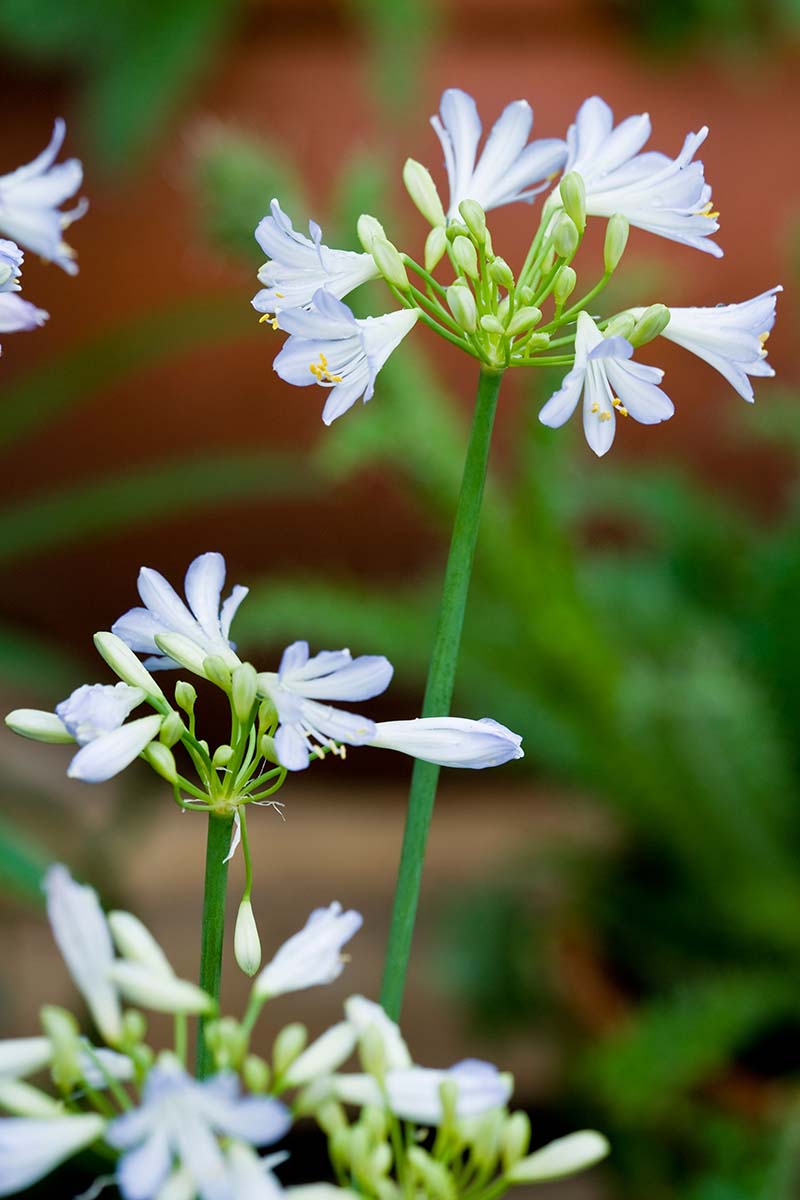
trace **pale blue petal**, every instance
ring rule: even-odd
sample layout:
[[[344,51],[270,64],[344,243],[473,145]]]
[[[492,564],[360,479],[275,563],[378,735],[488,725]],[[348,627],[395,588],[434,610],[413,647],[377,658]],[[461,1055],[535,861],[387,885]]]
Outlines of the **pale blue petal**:
[[[161,716],[150,716],[133,721],[110,733],[97,738],[81,748],[71,761],[67,773],[69,777],[79,779],[85,782],[100,782],[110,779],[127,767],[158,734],[161,724]]]
[[[327,738],[352,745],[364,745],[375,738],[375,724],[367,718],[328,706],[322,705],[312,700],[303,702],[303,715],[310,727]]]
[[[306,769],[309,764],[309,751],[305,740],[301,733],[292,725],[281,725],[275,736],[275,750],[280,764],[288,770],[296,771]]]
[[[585,368],[575,367],[565,377],[560,388],[545,404],[538,414],[540,422],[550,427],[555,428],[559,427],[567,421],[574,411],[579,400],[585,377]]]
[[[223,603],[220,612],[219,623],[223,638],[229,641],[231,624],[241,603],[249,593],[249,588],[242,585],[235,585],[230,594]]]
[[[303,670],[309,660],[309,645],[307,641],[298,640],[286,647],[283,653],[279,667],[278,674],[280,679],[287,676]]]
[[[140,1145],[124,1154],[117,1167],[117,1183],[124,1200],[153,1200],[168,1177],[172,1166],[172,1158],[167,1137],[161,1129],[155,1129]]]
[[[258,1147],[270,1145],[285,1136],[292,1124],[291,1114],[284,1104],[271,1097],[248,1096],[225,1105],[220,1105],[214,1115],[214,1126],[223,1134],[240,1139]]]
[[[358,701],[368,699],[380,694],[389,686],[393,673],[393,666],[384,656],[361,656],[349,664],[325,676],[303,681],[301,690],[303,696],[314,699]]]
[[[226,566],[224,557],[219,552],[207,552],[195,558],[188,567],[185,578],[185,592],[190,609],[207,635],[212,639],[218,636],[221,592],[225,582]]]

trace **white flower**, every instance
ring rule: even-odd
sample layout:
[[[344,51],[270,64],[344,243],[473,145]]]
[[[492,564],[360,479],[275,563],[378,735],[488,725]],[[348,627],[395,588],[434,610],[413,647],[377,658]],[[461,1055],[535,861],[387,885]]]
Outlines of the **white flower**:
[[[0,1040],[0,1079],[18,1079],[34,1073],[49,1063],[52,1051],[50,1039],[43,1036]]]
[[[294,230],[290,219],[281,209],[277,198],[271,201],[271,215],[265,216],[256,228],[255,237],[269,261],[260,268],[257,276],[264,287],[252,300],[253,307],[262,313],[276,314],[285,309],[304,308],[311,304],[314,295],[321,287],[340,300],[367,280],[377,278],[379,274],[375,261],[370,254],[328,248],[321,243],[322,231],[315,221],[309,221],[310,239]]]
[[[286,941],[256,979],[253,990],[255,995],[266,998],[332,982],[341,974],[345,961],[341,953],[342,946],[352,938],[362,925],[363,918],[360,913],[352,910],[344,911],[337,901],[327,907],[314,910],[310,915],[304,928]]]
[[[0,332],[15,332],[34,329],[43,325],[49,314],[45,311],[24,300],[17,294],[21,289],[19,282],[23,254],[14,242],[0,239]]]
[[[670,320],[661,335],[695,354],[720,372],[746,401],[754,402],[753,388],[748,376],[772,377],[776,372],[767,362],[765,343],[775,322],[776,294],[783,290],[780,285],[744,302],[712,307],[669,308]],[[630,313],[638,318],[645,309],[632,309]]]
[[[56,706],[56,716],[81,748],[71,761],[67,773],[70,777],[89,782],[100,782],[111,778],[128,766],[159,733],[162,718],[156,715],[140,718],[124,725],[125,718],[144,700],[144,691],[120,682],[116,685],[84,685],[74,691],[69,698]]]
[[[475,720],[451,717],[442,717],[398,721],[380,722],[375,725],[376,735],[369,744],[375,747],[391,749],[443,766],[478,769],[500,765],[510,760],[523,757],[521,737],[490,718]]]
[[[588,444],[598,456],[605,454],[613,443],[615,431],[615,412],[633,418],[643,424],[656,424],[672,416],[674,409],[669,397],[655,385],[663,379],[663,370],[630,361],[634,349],[626,339],[616,335],[605,339],[592,318],[583,310],[578,314],[575,347],[575,365],[563,380],[561,388],[546,403],[538,415],[541,423],[553,427],[559,427],[573,414],[582,392],[584,430]]]
[[[592,1130],[583,1130],[555,1140],[514,1164],[507,1172],[507,1179],[515,1183],[536,1182],[557,1179],[589,1168],[607,1156],[610,1148],[607,1140],[603,1135]]]
[[[431,117],[431,123],[442,145],[450,190],[449,219],[458,218],[458,205],[465,199],[476,200],[486,211],[520,200],[530,200],[546,186],[547,180],[563,166],[566,156],[566,145],[561,139],[544,139],[527,144],[533,121],[533,111],[527,101],[519,100],[508,105],[495,123],[476,165],[476,158],[482,127],[474,99],[461,89],[447,89],[442,95],[439,115]],[[545,180],[541,187],[532,186]]]
[[[220,656],[231,668],[240,664],[229,636],[232,619],[249,589],[239,585],[235,586],[226,600],[220,604],[226,573],[225,559],[221,554],[210,551],[195,558],[186,572],[185,591],[188,607],[162,575],[153,569],[144,567],[140,570],[137,587],[144,606],[131,609],[114,623],[111,631],[133,650],[151,656],[144,660],[144,665],[151,669],[172,668],[178,666],[175,661],[162,653],[154,640],[156,636],[176,634],[193,644],[203,657]]]
[[[357,319],[346,305],[323,288],[313,294],[311,310],[299,308],[281,311],[277,318],[279,327],[291,334],[272,364],[278,375],[288,383],[298,386],[316,384],[331,391],[323,410],[323,422],[329,426],[361,397],[365,403],[372,398],[376,377],[386,360],[416,323],[418,316],[417,309],[405,309],[380,316]]]
[[[687,135],[683,147],[674,160],[659,152],[639,153],[652,132],[648,114],[628,117],[614,129],[612,109],[595,95],[584,102],[567,134],[568,155],[564,171],[580,173],[586,186],[586,214],[607,217],[620,213],[632,225],[707,252],[718,257],[724,252],[708,238],[719,229],[716,213],[712,212],[711,189],[705,182],[702,161],[692,162],[693,156],[707,136],[707,127]],[[548,203],[561,204],[557,188]]]
[[[128,1001],[160,1012],[193,1014],[209,1012],[214,1006],[213,1000],[195,983],[177,978],[162,948],[144,924],[130,912],[114,911],[108,914],[107,922],[114,942],[123,959],[114,960],[108,970],[108,977]]]
[[[190,1078],[175,1059],[165,1055],[147,1076],[140,1107],[112,1121],[106,1133],[106,1140],[123,1154],[117,1170],[117,1182],[124,1200],[155,1200],[175,1168],[183,1168],[202,1200],[241,1200],[231,1183],[229,1165],[217,1138],[235,1138],[252,1146],[268,1145],[283,1136],[291,1124],[288,1110],[271,1097],[240,1096],[238,1080],[234,1074],[223,1073],[199,1083]]]
[[[41,1179],[62,1163],[98,1139],[103,1133],[106,1123],[103,1117],[93,1114],[44,1118],[13,1117],[0,1119],[0,1197],[16,1196],[19,1192]]]
[[[440,1088],[446,1083],[456,1086],[455,1112],[458,1118],[474,1117],[506,1104],[512,1092],[512,1078],[507,1074],[501,1073],[492,1064],[478,1060],[464,1060],[447,1070],[430,1069],[415,1066],[387,1071],[385,1078],[385,1095],[373,1076],[362,1074],[333,1076],[330,1082],[330,1092],[343,1102],[366,1106],[388,1107],[398,1117],[421,1125],[438,1126],[444,1117]]]
[[[62,145],[66,130],[65,122],[60,118],[55,121],[51,142],[33,161],[0,178],[0,231],[27,249],[60,266],[70,274],[78,273],[73,251],[63,239],[63,229],[86,213],[87,202],[83,199],[72,210],[60,211],[60,205],[75,194],[82,182],[83,170],[79,159],[70,159],[55,165],[55,159]]]
[[[330,706],[326,701],[335,700],[359,701],[374,697],[384,691],[392,678],[393,667],[384,656],[363,656],[353,659],[349,650],[324,651],[310,658],[308,642],[298,641],[286,647],[277,673],[261,673],[258,677],[259,692],[268,698],[276,708],[280,724],[276,734],[275,745],[279,762],[289,770],[303,770],[309,765],[309,756],[317,746],[335,749],[337,743],[360,745],[370,742],[375,735],[376,726],[371,720]]]
[[[82,995],[98,1028],[109,1043],[116,1044],[122,1032],[121,1011],[116,989],[109,980],[109,974],[114,958],[111,934],[96,893],[91,887],[76,883],[64,865],[56,864],[48,869],[44,879],[48,915],[54,937],[74,983]]]
[[[360,995],[355,995],[348,998],[344,1006],[347,1019],[358,1038],[363,1037],[367,1030],[376,1031],[381,1040],[384,1060],[388,1069],[405,1069],[412,1066],[412,1058],[398,1025],[387,1015],[382,1006]]]

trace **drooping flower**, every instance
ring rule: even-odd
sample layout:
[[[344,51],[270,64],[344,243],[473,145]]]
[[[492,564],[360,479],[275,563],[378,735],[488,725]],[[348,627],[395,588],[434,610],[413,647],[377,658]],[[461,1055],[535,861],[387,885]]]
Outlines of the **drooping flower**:
[[[24,1189],[42,1179],[58,1166],[100,1138],[106,1126],[105,1118],[95,1114],[84,1114],[39,1118],[18,1117],[0,1118],[0,1197],[15,1196]]]
[[[256,228],[255,238],[270,260],[259,269],[258,278],[264,286],[251,301],[258,312],[273,315],[287,309],[308,307],[314,295],[321,287],[340,300],[366,281],[379,277],[379,271],[371,254],[329,248],[322,244],[322,232],[317,222],[309,221],[310,238],[294,230],[291,220],[281,209],[277,198],[271,201],[271,215],[265,216]]]
[[[372,398],[376,377],[387,359],[415,324],[418,317],[417,309],[405,309],[375,317],[357,319],[346,305],[324,289],[320,289],[312,296],[312,307],[308,310],[298,308],[280,311],[277,318],[279,327],[291,335],[273,362],[274,369],[283,380],[297,386],[317,385],[331,390],[321,417],[328,426],[361,398],[365,403]]]
[[[375,724],[376,735],[369,744],[375,747],[395,750],[442,766],[479,769],[500,765],[510,760],[524,757],[520,736],[490,718],[475,720],[451,717],[381,722]]]
[[[564,171],[578,173],[583,179],[586,191],[585,210],[588,215],[610,217],[620,213],[634,226],[720,257],[723,252],[709,237],[719,229],[716,213],[712,212],[711,189],[705,182],[702,162],[691,159],[708,134],[707,126],[687,135],[682,149],[674,159],[660,152],[639,153],[652,132],[648,114],[627,117],[615,129],[612,109],[599,97],[595,96],[584,101],[567,135],[568,155]],[[560,203],[557,190],[551,200]]]
[[[393,667],[384,656],[363,656],[353,659],[349,650],[325,651],[310,658],[308,642],[298,641],[285,648],[277,674],[261,673],[258,677],[259,690],[276,708],[280,724],[275,737],[275,746],[279,762],[289,770],[305,770],[315,746],[335,749],[337,743],[360,745],[370,742],[375,735],[376,725],[367,718],[330,707],[329,700],[361,701],[383,693],[392,678]]]
[[[774,377],[775,371],[767,362],[766,342],[775,322],[776,296],[783,288],[779,285],[744,302],[712,307],[669,308],[670,320],[661,335],[697,355],[723,375],[744,400],[754,402],[753,388],[748,376]],[[638,318],[645,309],[637,308],[629,311]]]
[[[486,211],[520,200],[529,201],[547,186],[548,179],[563,166],[566,156],[566,145],[562,139],[543,139],[528,143],[534,113],[525,99],[508,104],[495,124],[476,163],[482,127],[474,99],[464,91],[452,88],[442,94],[439,113],[430,119],[442,146],[450,189],[449,219],[458,218],[458,205],[465,199],[475,200]]]
[[[240,664],[229,636],[231,623],[240,604],[248,593],[248,588],[236,584],[226,600],[221,604],[221,593],[225,582],[226,566],[224,556],[215,552],[207,552],[192,560],[185,577],[185,591],[188,608],[161,573],[145,566],[140,570],[137,587],[144,606],[131,609],[114,623],[111,631],[136,652],[148,655],[143,664],[150,669],[170,669],[178,666],[177,662],[160,650],[155,641],[156,636],[174,635],[192,645],[201,657],[220,656],[231,668]]]
[[[226,1072],[198,1083],[188,1076],[175,1058],[165,1054],[147,1076],[140,1107],[112,1121],[106,1132],[106,1140],[123,1154],[117,1169],[117,1182],[124,1200],[154,1200],[176,1167],[182,1168],[202,1200],[237,1200],[225,1155],[217,1138],[235,1138],[251,1146],[269,1145],[286,1134],[292,1120],[286,1108],[272,1097],[240,1096],[237,1076]]]
[[[14,332],[30,330],[42,326],[49,316],[46,311],[38,308],[18,295],[21,289],[19,281],[23,259],[23,253],[14,242],[0,238],[0,332]]]
[[[60,206],[77,192],[82,183],[83,171],[80,161],[73,158],[56,165],[55,161],[65,137],[66,125],[59,117],[55,122],[50,143],[33,161],[0,178],[0,231],[27,249],[60,266],[69,274],[76,274],[78,270],[73,251],[63,239],[63,230],[86,213],[88,205],[85,200],[80,200],[72,210],[60,210]]]
[[[264,998],[272,997],[332,982],[342,973],[344,962],[341,952],[343,945],[350,940],[361,927],[363,919],[360,913],[353,910],[343,911],[339,902],[333,902],[326,908],[315,909],[310,915],[304,928],[287,940],[257,977],[253,989],[255,995]]]
[[[674,409],[670,398],[656,386],[664,376],[660,369],[630,361],[633,351],[631,344],[620,335],[604,339],[594,320],[583,310],[578,314],[575,347],[575,365],[565,377],[560,388],[547,402],[539,413],[540,422],[551,427],[559,427],[572,415],[583,392],[583,430],[589,445],[598,456],[605,454],[613,443],[616,423],[615,414],[632,417],[643,424],[656,424],[671,417]]]

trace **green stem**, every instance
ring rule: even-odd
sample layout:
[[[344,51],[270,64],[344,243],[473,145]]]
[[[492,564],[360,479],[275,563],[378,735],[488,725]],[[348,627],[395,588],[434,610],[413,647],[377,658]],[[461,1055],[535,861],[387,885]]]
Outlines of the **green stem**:
[[[200,970],[199,982],[202,989],[215,999],[219,1000],[228,865],[225,861],[230,846],[233,816],[220,816],[209,813],[206,856]],[[206,1077],[212,1069],[212,1060],[205,1039],[205,1025],[208,1018],[201,1018],[197,1042],[197,1074],[200,1079]]]
[[[450,710],[468,591],[476,543],[494,420],[502,373],[483,366],[480,375],[473,421],[456,512],[423,708],[422,717],[446,716]],[[382,1002],[388,1014],[396,1020],[400,1011],[418,902],[426,843],[434,804],[439,773],[439,766],[418,760],[414,766],[383,981]]]

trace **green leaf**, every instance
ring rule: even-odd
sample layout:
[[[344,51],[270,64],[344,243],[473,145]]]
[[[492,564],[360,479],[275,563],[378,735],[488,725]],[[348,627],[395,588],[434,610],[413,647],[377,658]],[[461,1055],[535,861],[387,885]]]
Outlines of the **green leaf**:
[[[42,904],[41,882],[42,876],[51,856],[46,849],[26,833],[4,818],[0,818],[0,888],[2,892],[36,904]]]

